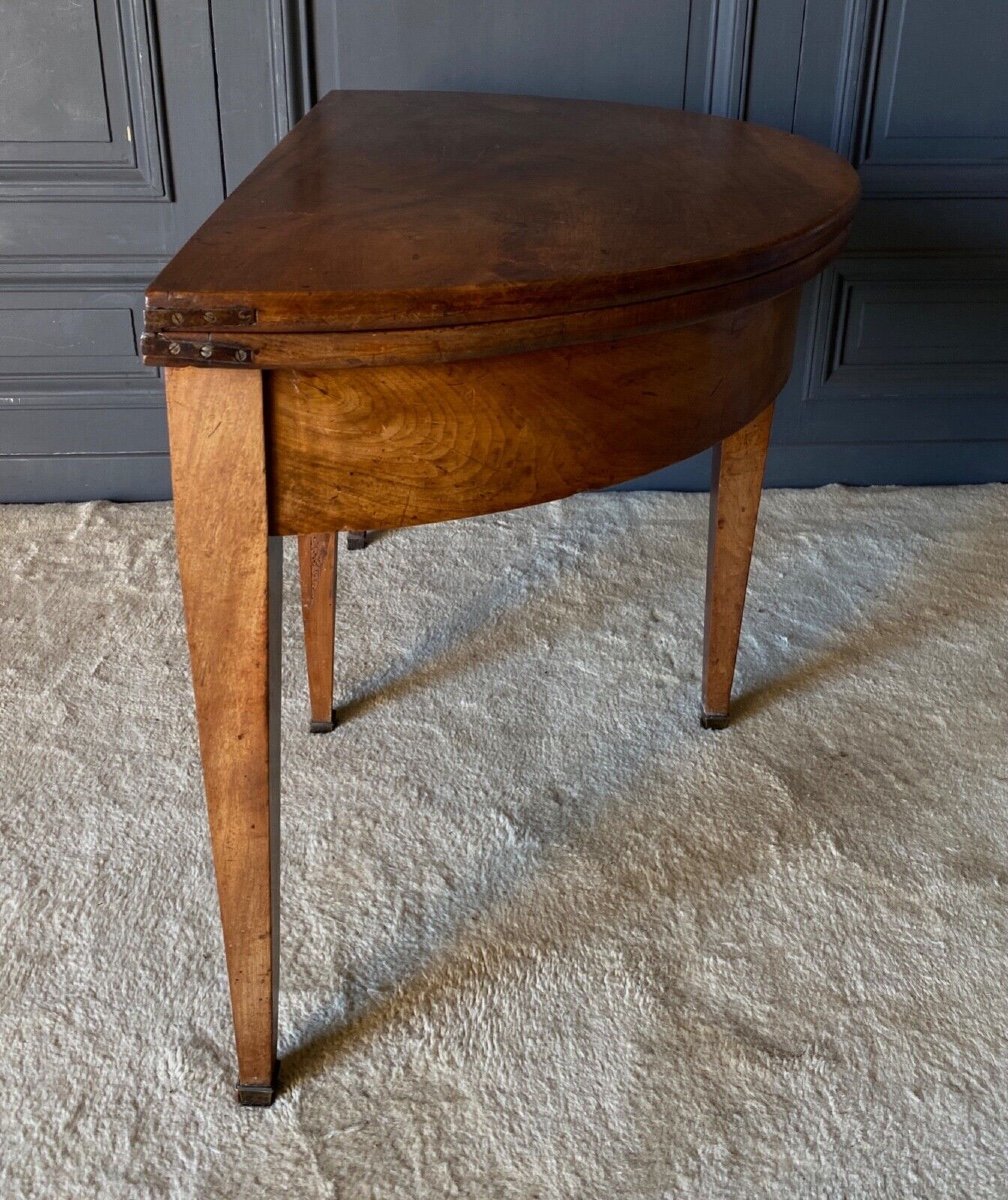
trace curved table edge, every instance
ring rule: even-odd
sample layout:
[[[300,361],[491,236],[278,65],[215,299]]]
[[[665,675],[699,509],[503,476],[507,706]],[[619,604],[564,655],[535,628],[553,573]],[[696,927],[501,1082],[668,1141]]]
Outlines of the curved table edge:
[[[249,328],[238,330],[152,330],[142,336],[143,363],[152,366],[186,365],[264,369],[300,367],[337,369],[446,362],[496,357],[558,347],[619,339],[689,324],[723,313],[746,308],[805,284],[842,251],[850,233],[849,221],[829,240],[804,257],[768,272],[732,283],[641,302],[588,309],[551,316],[413,329],[299,332],[259,332]]]

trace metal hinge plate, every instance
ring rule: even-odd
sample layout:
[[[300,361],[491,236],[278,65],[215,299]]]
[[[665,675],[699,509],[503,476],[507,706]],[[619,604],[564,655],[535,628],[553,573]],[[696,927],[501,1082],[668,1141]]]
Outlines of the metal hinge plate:
[[[145,311],[145,326],[150,331],[193,330],[209,327],[226,328],[255,326],[258,314],[254,308],[244,307],[236,307],[205,309],[165,309],[148,307]]]
[[[162,334],[148,333],[142,337],[141,347],[144,358],[166,363],[176,362],[180,363],[236,366],[249,365],[254,362],[255,353],[250,347],[211,341],[196,341],[177,339]]]

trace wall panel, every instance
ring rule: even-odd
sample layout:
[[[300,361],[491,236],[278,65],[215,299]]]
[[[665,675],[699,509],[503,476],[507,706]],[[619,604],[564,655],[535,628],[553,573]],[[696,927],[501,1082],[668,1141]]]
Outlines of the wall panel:
[[[69,6],[0,1],[0,499],[164,496],[168,482],[160,381],[135,356],[143,287],[164,261],[319,95],[333,87],[467,88],[640,101],[763,121],[831,145],[858,165],[866,193],[847,252],[803,298],[795,370],[780,400],[769,469],[771,483],[912,482],[1008,478],[1006,324],[1008,305],[1008,5],[1002,0],[584,0],[270,0],[251,6],[231,0],[94,0]],[[704,487],[707,465],[693,460],[642,482],[646,485]]]

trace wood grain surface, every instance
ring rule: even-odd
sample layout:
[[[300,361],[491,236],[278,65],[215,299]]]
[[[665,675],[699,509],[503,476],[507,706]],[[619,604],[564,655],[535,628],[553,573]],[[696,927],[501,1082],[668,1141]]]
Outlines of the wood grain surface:
[[[238,1098],[247,1104],[270,1103],[275,1089],[279,927],[279,671],[281,542],[268,536],[262,387],[259,374],[183,368],[167,372],[166,382],[177,544],[210,830],[231,995],[238,1063]]]
[[[811,278],[841,250],[847,236],[846,229],[832,241],[805,258],[742,281],[656,300],[545,317],[417,329],[297,333],[243,332],[156,333],[143,336],[144,362],[154,365],[178,364],[172,347],[182,347],[201,366],[204,346],[212,350],[215,365],[261,369],[286,366],[344,368],[445,362],[502,355],[628,337],[669,328],[745,307],[793,289]]]
[[[275,371],[266,374],[270,469],[270,529],[277,534],[325,532],[335,529],[391,528],[514,508],[617,483],[696,453],[734,432],[774,399],[790,373],[797,291],[731,315],[639,338],[465,362],[338,371]]]
[[[398,329],[541,317],[660,298],[739,282],[813,255],[846,230],[859,194],[857,174],[840,156],[799,137],[750,123],[665,109],[586,101],[458,93],[339,91],[327,95],[233,193],[155,279],[148,291],[148,332],[171,329],[178,312],[182,329],[284,331]]]
[[[716,446],[712,463],[704,635],[701,722],[706,728],[722,728],[728,723],[732,688],[773,413],[771,404],[741,429]]]
[[[299,536],[298,543],[301,601],[310,705],[310,731],[314,733],[330,732],[334,727],[333,704],[334,625],[337,577],[337,538],[335,533],[319,533]]]

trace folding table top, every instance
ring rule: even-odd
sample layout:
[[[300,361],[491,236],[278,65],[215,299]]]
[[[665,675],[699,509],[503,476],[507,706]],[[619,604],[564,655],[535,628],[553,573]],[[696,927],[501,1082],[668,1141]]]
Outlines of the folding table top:
[[[847,228],[860,191],[856,174],[844,160],[807,140],[761,126],[672,110],[599,102],[463,93],[337,91],[327,95],[224,202],[155,279],[147,292],[147,332],[245,329],[285,332],[404,330],[547,317],[652,300],[737,283],[809,257],[833,242]]]

